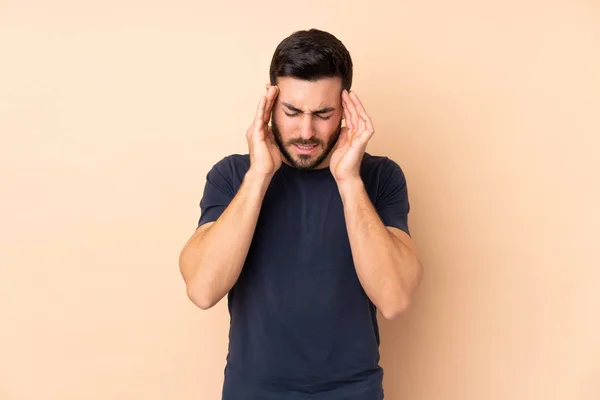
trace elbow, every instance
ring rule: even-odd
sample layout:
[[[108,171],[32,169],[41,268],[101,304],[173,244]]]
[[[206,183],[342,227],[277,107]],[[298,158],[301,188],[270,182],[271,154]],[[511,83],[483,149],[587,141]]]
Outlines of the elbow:
[[[418,261],[415,276],[407,283],[398,285],[388,293],[387,299],[381,308],[381,312],[384,317],[389,320],[392,320],[403,314],[411,305],[415,292],[420,285],[423,278],[423,269],[420,263]]]
[[[405,312],[409,307],[409,299],[405,296],[401,296],[401,297],[392,301],[387,302],[384,306],[380,308],[381,313],[385,319],[390,320],[394,320]]]
[[[385,300],[381,306],[380,310],[384,318],[388,320],[394,320],[408,310],[411,305],[413,292],[402,285],[400,285],[389,292]]]
[[[195,260],[191,259],[185,248],[181,253],[179,259],[179,267],[186,286],[186,293],[189,300],[198,307],[203,310],[207,310],[213,307],[217,302],[211,292],[204,287],[205,285],[200,285],[198,278],[194,273],[197,269],[194,264]]]
[[[188,298],[192,303],[198,307],[203,310],[207,310],[213,307],[218,301],[212,290],[208,290],[207,285],[201,283],[197,276],[184,276],[184,280],[186,287],[186,293]]]
[[[218,303],[218,299],[211,295],[208,291],[204,290],[199,290],[198,288],[194,288],[191,284],[188,284],[186,289],[188,297],[192,303],[198,307],[203,310],[207,310],[211,308]]]

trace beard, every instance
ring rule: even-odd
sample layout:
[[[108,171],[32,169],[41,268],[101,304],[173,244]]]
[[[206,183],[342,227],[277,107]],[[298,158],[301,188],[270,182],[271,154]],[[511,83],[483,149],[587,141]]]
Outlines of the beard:
[[[316,138],[312,138],[307,140],[299,138],[289,140],[285,143],[277,124],[274,113],[272,113],[272,129],[276,145],[277,145],[281,153],[294,168],[305,171],[314,169],[320,165],[328,156],[338,141],[341,130],[341,118],[335,131],[326,143]],[[313,155],[305,154],[298,154],[296,159],[291,153],[288,148],[296,144],[301,145],[315,145],[322,150],[317,156],[313,158]]]

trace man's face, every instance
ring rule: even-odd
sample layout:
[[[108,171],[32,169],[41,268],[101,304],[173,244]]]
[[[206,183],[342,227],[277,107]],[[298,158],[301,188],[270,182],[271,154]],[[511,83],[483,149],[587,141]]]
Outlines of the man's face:
[[[330,152],[335,145],[339,136],[343,112],[341,97],[341,78],[324,78],[317,81],[311,82],[290,77],[280,77],[278,81],[279,93],[274,105],[272,113],[272,126],[275,140],[286,161],[293,167],[306,170],[328,166]]]

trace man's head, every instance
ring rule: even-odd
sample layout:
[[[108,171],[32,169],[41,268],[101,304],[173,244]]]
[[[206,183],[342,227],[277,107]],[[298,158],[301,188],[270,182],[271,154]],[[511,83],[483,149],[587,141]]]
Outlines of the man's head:
[[[272,122],[275,139],[286,161],[293,166],[300,169],[312,169],[328,165],[328,157],[339,136],[343,111],[341,95],[343,89],[350,90],[352,82],[352,62],[349,52],[339,40],[327,32],[312,29],[307,31],[299,31],[284,39],[275,50],[270,67],[270,84],[279,86],[279,93],[272,111]]]

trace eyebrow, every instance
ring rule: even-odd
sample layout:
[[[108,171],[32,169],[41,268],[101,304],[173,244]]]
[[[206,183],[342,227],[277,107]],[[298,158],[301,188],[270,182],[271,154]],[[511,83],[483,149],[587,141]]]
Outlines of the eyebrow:
[[[326,107],[321,109],[313,111],[312,110],[312,114],[324,114],[335,110],[335,107]],[[301,113],[305,112],[301,110],[288,103],[285,102],[281,102],[282,104],[292,111],[300,113]]]

